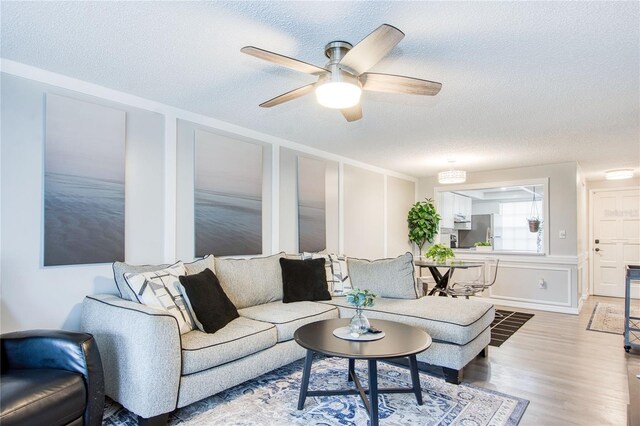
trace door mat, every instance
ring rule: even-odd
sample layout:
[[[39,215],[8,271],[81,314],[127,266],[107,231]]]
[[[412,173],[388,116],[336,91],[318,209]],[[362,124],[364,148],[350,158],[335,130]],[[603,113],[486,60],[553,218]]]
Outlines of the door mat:
[[[624,306],[622,303],[618,304],[605,303],[597,302],[595,306],[587,327],[587,330],[624,335]],[[636,317],[640,316],[640,307],[631,306],[631,316]]]
[[[494,320],[491,325],[491,340],[489,345],[499,347],[521,327],[530,319],[534,316],[534,314],[511,311],[503,310],[496,310],[496,314]]]
[[[359,395],[326,396],[308,397],[303,409],[297,411],[297,407],[303,364],[303,359],[177,410],[170,414],[168,425],[202,426],[207,425],[250,425],[271,426],[292,425],[359,426],[368,424],[368,415]],[[436,425],[516,426],[522,417],[529,401],[518,397],[464,383],[457,385],[449,384],[442,379],[419,372],[424,402],[421,406],[417,404],[414,394],[401,393],[383,394],[379,396],[379,412],[380,424],[385,426]],[[347,382],[347,360],[338,358],[327,358],[317,357],[312,366],[309,390],[353,388],[353,382]],[[411,382],[410,373],[406,368],[380,363],[378,367],[378,379],[380,388],[409,387]],[[107,398],[103,422],[103,426],[126,426],[136,424],[136,416],[111,400]],[[356,371],[364,386],[368,387],[366,362],[356,361]]]

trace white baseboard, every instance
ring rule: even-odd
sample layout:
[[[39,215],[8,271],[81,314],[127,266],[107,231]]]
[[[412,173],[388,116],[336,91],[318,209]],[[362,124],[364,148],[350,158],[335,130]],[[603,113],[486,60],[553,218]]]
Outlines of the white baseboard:
[[[537,303],[530,303],[526,302],[514,301],[502,299],[493,299],[488,297],[482,298],[496,305],[500,306],[529,309],[568,314],[578,315],[580,311],[580,305],[578,308],[558,306],[549,305],[545,305]]]

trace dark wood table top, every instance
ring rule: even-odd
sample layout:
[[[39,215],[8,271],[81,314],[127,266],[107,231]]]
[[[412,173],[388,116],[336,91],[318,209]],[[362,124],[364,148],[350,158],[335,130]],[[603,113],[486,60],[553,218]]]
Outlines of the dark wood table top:
[[[358,359],[377,359],[405,357],[423,352],[431,345],[432,339],[427,333],[415,327],[395,322],[376,319],[369,319],[371,326],[386,332],[384,338],[373,341],[353,341],[341,339],[333,335],[333,331],[338,328],[349,325],[350,319],[336,319],[324,320],[304,325],[296,330],[294,337],[297,343],[306,349],[331,356]]]

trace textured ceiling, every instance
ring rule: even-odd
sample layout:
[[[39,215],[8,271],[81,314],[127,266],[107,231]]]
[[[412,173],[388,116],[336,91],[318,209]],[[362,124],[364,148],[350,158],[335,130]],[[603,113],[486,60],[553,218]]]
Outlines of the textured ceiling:
[[[382,167],[417,176],[428,176],[447,168],[447,159],[456,159],[456,166],[471,171],[487,170],[577,160],[589,178],[601,178],[604,170],[629,166],[640,172],[640,2],[152,2],[2,2],[2,57],[144,97]],[[394,25],[407,35],[372,71],[406,75],[442,82],[444,87],[436,98],[366,92],[362,96],[364,119],[348,124],[339,112],[318,106],[313,94],[267,110],[257,104],[289,90],[314,81],[314,77],[275,66],[240,53],[241,46],[254,45],[319,65],[326,63],[322,50],[328,41],[344,40],[356,43],[382,23]]]

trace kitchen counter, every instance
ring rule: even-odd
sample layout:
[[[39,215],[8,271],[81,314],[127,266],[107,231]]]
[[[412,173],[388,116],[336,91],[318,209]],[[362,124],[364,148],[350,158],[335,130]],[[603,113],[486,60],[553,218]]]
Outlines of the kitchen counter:
[[[473,254],[484,255],[488,254],[503,255],[512,255],[535,256],[545,256],[545,253],[538,253],[527,251],[498,250],[482,251],[477,251],[476,248],[453,248],[454,253],[467,254]]]

